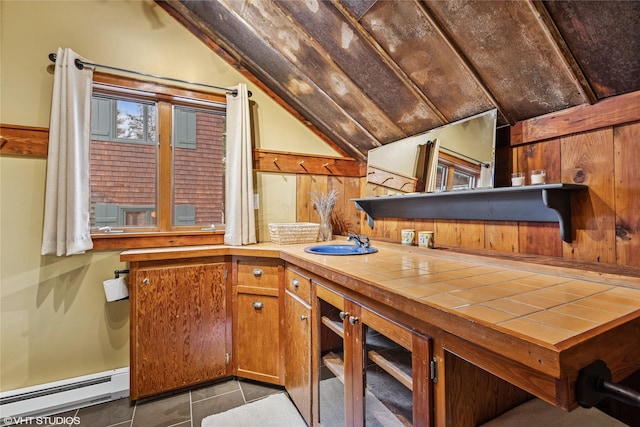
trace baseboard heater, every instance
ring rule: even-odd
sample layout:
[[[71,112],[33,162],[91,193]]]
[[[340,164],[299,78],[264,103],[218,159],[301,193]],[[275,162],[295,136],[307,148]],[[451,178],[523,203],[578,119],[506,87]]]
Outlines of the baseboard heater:
[[[93,374],[0,393],[0,412],[4,420],[8,417],[34,417],[51,415],[68,411],[129,396],[129,367]]]

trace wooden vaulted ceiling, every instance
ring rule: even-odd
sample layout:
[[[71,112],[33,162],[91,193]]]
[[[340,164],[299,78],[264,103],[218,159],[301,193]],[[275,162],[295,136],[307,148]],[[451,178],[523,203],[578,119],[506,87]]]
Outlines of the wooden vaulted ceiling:
[[[438,0],[413,1],[409,0],[156,0],[159,4],[214,50],[240,69],[345,154],[363,161],[370,149],[494,108],[499,110],[499,124],[504,125],[582,104],[593,104],[607,97],[640,90],[640,1]]]

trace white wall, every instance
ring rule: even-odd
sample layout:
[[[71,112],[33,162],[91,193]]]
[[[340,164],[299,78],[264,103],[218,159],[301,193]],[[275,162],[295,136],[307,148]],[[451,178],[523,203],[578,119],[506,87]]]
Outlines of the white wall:
[[[0,162],[0,390],[4,391],[126,366],[129,359],[129,301],[106,304],[101,282],[113,276],[113,270],[127,267],[119,261],[119,252],[94,252],[84,255],[60,258],[40,255],[46,160],[38,158],[2,156]],[[79,1],[19,1],[1,0],[0,8],[0,123],[48,128],[53,76],[46,70],[50,64],[47,55],[61,47],[70,47],[90,61],[148,73],[221,86],[231,86],[241,82],[247,82],[257,106],[257,148],[335,156],[334,151],[276,103],[213,53],[152,1],[89,0]],[[260,217],[266,221],[280,212],[282,206],[291,204],[291,178],[286,176],[271,176],[259,180],[257,187],[262,192]]]

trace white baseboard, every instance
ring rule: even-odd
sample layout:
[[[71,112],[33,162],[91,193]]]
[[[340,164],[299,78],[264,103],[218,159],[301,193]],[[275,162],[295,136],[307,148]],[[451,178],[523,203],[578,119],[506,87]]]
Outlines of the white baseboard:
[[[102,372],[39,385],[0,393],[0,422],[7,417],[33,417],[51,415],[75,409],[122,398],[129,396],[129,367]]]

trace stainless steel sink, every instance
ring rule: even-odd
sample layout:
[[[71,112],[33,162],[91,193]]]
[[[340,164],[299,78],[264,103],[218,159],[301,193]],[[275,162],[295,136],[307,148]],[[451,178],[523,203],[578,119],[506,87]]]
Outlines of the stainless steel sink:
[[[357,255],[370,254],[379,251],[375,248],[371,247],[362,247],[353,245],[329,244],[327,245],[321,245],[311,246],[304,249],[307,253],[323,255]]]

